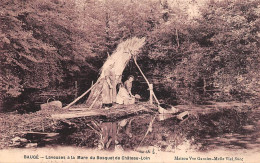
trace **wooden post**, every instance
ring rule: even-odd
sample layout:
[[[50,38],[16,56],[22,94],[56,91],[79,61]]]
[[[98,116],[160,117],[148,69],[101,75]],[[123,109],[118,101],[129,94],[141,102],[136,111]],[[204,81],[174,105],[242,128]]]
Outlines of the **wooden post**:
[[[148,80],[142,71],[137,62],[135,58],[133,58],[136,65],[138,69],[144,78],[150,88],[150,84]],[[159,100],[158,100],[153,91],[152,89],[150,92],[150,96],[151,94],[155,99],[159,107],[160,103]]]
[[[78,96],[78,84],[76,80],[75,82],[75,98],[79,97]]]
[[[179,43],[178,30],[176,28],[176,35],[177,47],[177,52],[180,45]]]
[[[205,96],[206,92],[206,85],[207,87],[206,83],[207,85],[205,77],[203,77],[203,93]]]
[[[149,102],[150,100],[150,104],[153,104],[153,84],[149,84],[150,98]]]

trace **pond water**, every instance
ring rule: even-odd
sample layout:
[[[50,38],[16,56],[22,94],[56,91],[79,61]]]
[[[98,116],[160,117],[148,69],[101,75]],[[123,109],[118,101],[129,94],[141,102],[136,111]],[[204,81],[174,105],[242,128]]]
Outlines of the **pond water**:
[[[202,113],[192,114],[186,119],[182,121],[170,116],[168,119],[162,120],[154,115],[150,115],[146,114],[132,117],[115,122],[103,122],[101,123],[97,121],[99,128],[92,124],[83,126],[79,129],[74,129],[70,127],[64,128],[60,131],[61,135],[56,141],[41,142],[41,147],[48,146],[76,146],[88,149],[102,149],[111,151],[120,149],[122,151],[133,151],[145,147],[152,147],[158,151],[167,152],[175,152],[179,150],[205,151],[228,150],[255,150],[260,151],[260,111],[256,110],[252,111],[238,111],[234,109],[224,109],[204,114]]]
[[[243,117],[246,118],[251,118],[251,119],[244,123],[240,126],[235,129],[231,129],[230,132],[227,132],[214,136],[207,135],[199,140],[201,144],[201,146],[205,147],[201,149],[208,150],[221,148],[225,148],[229,150],[253,149],[258,149],[256,150],[260,151],[260,112],[256,111],[249,117]],[[231,126],[225,126],[228,127],[234,127],[231,123]]]

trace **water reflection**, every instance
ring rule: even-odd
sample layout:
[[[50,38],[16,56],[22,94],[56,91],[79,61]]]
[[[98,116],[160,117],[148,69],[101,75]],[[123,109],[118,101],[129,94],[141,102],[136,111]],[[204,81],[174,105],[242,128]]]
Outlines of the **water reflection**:
[[[128,118],[119,121],[111,122],[101,122],[100,126],[101,130],[100,141],[99,139],[98,149],[102,149],[113,150],[116,148],[114,147],[121,148],[122,148],[120,144],[124,143],[122,141],[122,140],[119,135],[124,134],[130,138],[132,138],[132,128],[131,123],[134,118]]]
[[[175,114],[170,114],[156,115],[155,119],[155,115],[145,114],[130,117],[112,122],[107,122],[99,120],[88,122],[88,127],[83,130],[79,128],[75,133],[81,132],[83,134],[76,138],[73,134],[70,133],[70,140],[68,135],[63,136],[57,141],[53,141],[51,145],[62,145],[73,145],[78,144],[73,140],[81,140],[80,144],[86,148],[97,148],[105,150],[135,150],[140,144],[140,148],[145,147],[152,147],[162,151],[166,151],[173,152],[179,149],[182,150],[192,149],[201,151],[207,151],[225,148],[229,150],[252,149],[256,149],[260,150],[260,113],[246,114],[235,113],[230,110],[204,115],[200,114],[195,116],[191,114],[186,120],[179,120]],[[154,119],[151,129],[145,137],[145,135],[150,126],[152,119]],[[37,142],[38,146],[42,142]],[[249,121],[244,121],[246,119]]]

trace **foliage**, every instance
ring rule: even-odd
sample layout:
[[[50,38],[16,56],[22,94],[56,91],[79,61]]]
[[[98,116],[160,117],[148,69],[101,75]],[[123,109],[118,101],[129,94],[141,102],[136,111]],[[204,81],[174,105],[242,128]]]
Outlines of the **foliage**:
[[[247,93],[256,95],[259,90],[259,70],[255,69],[259,66],[259,23],[260,19],[258,15],[259,9],[259,1],[225,1],[217,3],[209,3],[210,10],[204,12],[201,27],[202,28],[211,27],[206,31],[210,31],[213,35],[208,40],[212,45],[208,54],[212,56],[214,71],[210,71],[214,74],[214,82],[221,90],[221,91],[230,93],[235,92],[240,93],[238,94]]]
[[[160,83],[165,85],[165,89],[175,93],[179,103],[195,103],[205,99],[238,100],[244,100],[248,97],[258,99],[259,95],[259,36],[259,28],[260,24],[259,13],[259,1],[255,0],[198,1],[144,0],[140,1],[134,0],[119,0],[105,1],[83,0],[53,0],[49,1],[39,0],[1,0],[0,22],[1,75],[0,82],[1,101],[8,97],[16,97],[26,93],[27,88],[40,89],[57,89],[57,87],[70,87],[75,81],[79,81],[82,89],[86,89],[93,79],[97,78],[99,70],[107,57],[107,53],[111,54],[119,43],[131,37],[146,37],[147,41],[142,50],[138,63],[148,76],[161,76]]]
[[[210,96],[217,100],[245,100],[254,96],[259,98],[259,71],[257,67],[259,67],[259,1],[211,1],[200,7],[201,17],[197,17],[192,21],[185,21],[185,23],[174,21],[174,26],[171,19],[169,19],[171,26],[159,32],[161,33],[166,31],[167,34],[163,35],[164,41],[160,42],[158,40],[153,42],[158,42],[159,46],[155,47],[157,56],[151,56],[153,59],[159,56],[164,60],[168,60],[176,66],[168,65],[163,67],[158,67],[158,69],[164,69],[167,73],[163,74],[165,84],[172,86],[177,93],[177,97],[181,103],[195,103],[206,99]],[[177,33],[170,30],[173,26],[179,33],[179,46],[177,41]],[[216,92],[209,95],[207,91]],[[171,34],[176,39],[170,39]],[[160,38],[157,34],[156,39]],[[175,42],[171,42],[171,40],[176,40]]]

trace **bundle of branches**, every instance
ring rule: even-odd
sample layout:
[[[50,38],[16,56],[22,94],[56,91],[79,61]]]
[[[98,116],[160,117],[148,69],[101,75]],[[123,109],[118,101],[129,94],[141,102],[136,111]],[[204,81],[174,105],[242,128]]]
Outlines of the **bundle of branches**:
[[[118,46],[112,55],[108,57],[101,69],[100,76],[92,90],[86,102],[87,106],[93,108],[100,108],[101,104],[102,104],[101,97],[102,86],[104,81],[105,74],[104,72],[109,69],[114,69],[115,75],[118,76],[122,75],[122,73],[132,57],[136,58],[139,50],[145,43],[145,38],[141,38],[133,37],[119,44]]]

